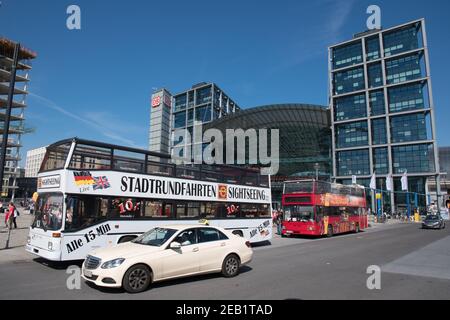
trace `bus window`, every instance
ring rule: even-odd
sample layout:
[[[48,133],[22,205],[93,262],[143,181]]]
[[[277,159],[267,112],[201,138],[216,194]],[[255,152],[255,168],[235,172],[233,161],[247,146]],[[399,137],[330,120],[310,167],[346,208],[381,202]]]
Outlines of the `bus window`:
[[[69,168],[81,170],[106,170],[111,169],[111,149],[77,144],[73,153]]]
[[[258,204],[242,204],[241,207],[240,213],[241,213],[240,217],[245,218],[254,218],[258,217],[259,211]]]
[[[88,197],[68,197],[67,201],[66,230],[75,230],[79,229],[86,228],[98,222],[106,219],[106,212],[102,212],[102,207],[105,207],[101,198],[92,197],[86,196]]]
[[[227,203],[226,205],[225,203],[226,217],[229,218],[235,218],[240,216],[240,211],[241,209],[240,204]]]
[[[260,218],[267,217],[267,218],[271,218],[272,214],[271,213],[271,209],[269,205],[265,204],[259,204],[258,206],[259,212],[259,214],[258,212]]]
[[[304,222],[313,221],[314,219],[314,207],[312,206],[301,206],[296,205],[292,206],[284,206],[284,216],[285,214],[284,220],[295,222]]]
[[[36,203],[36,210],[35,219],[33,223],[33,227],[54,231],[62,229],[63,207],[63,194],[44,194],[39,196]]]
[[[141,201],[137,199],[131,198],[116,198],[112,200],[111,207],[108,215],[117,218],[136,218],[140,217],[141,205]]]
[[[161,201],[145,201],[144,204],[144,215],[145,217],[158,218],[170,218],[171,216],[172,208],[172,204],[165,203]]]

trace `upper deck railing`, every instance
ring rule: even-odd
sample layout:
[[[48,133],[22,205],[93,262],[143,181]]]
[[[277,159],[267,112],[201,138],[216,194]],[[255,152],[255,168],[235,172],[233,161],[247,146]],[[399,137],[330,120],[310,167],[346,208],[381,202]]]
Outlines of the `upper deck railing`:
[[[297,181],[286,181],[284,185],[284,190],[283,194],[301,193],[318,194],[324,194],[331,193],[329,194],[348,195],[360,197],[364,197],[365,193],[364,187],[359,185],[344,185],[335,183],[331,183],[326,181],[306,180],[301,180]]]
[[[40,169],[40,173],[57,170],[65,169],[93,171],[98,170],[110,170],[141,174],[153,175],[214,182],[218,182],[241,185],[256,186],[265,188],[269,187],[269,177],[260,175],[259,170],[250,168],[246,168],[224,165],[177,165],[171,162],[170,155],[139,149],[74,138],[75,139],[64,140],[51,145],[48,148]],[[70,152],[73,146],[73,153]],[[70,156],[70,162],[67,161]]]

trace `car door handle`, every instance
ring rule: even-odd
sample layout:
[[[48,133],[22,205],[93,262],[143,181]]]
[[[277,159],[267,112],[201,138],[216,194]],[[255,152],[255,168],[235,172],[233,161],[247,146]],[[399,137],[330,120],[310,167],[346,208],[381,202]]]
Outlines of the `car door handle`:
[[[227,246],[226,245],[225,241],[224,243],[221,243],[221,247]]]
[[[197,247],[192,250],[194,252],[198,252],[199,250],[199,248]]]

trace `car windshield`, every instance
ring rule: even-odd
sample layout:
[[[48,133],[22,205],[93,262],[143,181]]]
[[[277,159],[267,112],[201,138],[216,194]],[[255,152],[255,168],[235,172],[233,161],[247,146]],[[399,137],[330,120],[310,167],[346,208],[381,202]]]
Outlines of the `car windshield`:
[[[300,221],[307,222],[314,219],[314,208],[311,206],[301,206],[296,205],[292,206],[285,206],[283,207],[284,215],[284,220],[289,221]]]
[[[63,195],[56,193],[48,193],[46,194],[40,194],[36,202],[35,210],[36,210],[34,221],[32,225],[33,228],[40,228],[44,230],[56,231],[62,229],[63,205]]]
[[[175,234],[176,230],[172,229],[162,228],[154,228],[135,239],[131,242],[138,244],[161,247],[159,246],[161,246],[167,241]]]
[[[429,216],[427,216],[425,220],[439,220],[439,216],[431,215]]]

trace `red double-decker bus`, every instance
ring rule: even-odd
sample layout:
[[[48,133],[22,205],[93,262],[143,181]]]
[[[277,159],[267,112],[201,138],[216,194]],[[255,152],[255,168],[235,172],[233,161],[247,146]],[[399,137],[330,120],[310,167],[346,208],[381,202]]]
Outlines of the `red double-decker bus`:
[[[283,211],[283,215],[282,236],[299,235],[319,236],[326,235],[330,237],[336,234],[350,232],[358,232],[368,227],[368,221],[365,191],[364,187],[357,185],[349,186],[322,181],[308,180],[285,182],[282,199]]]

